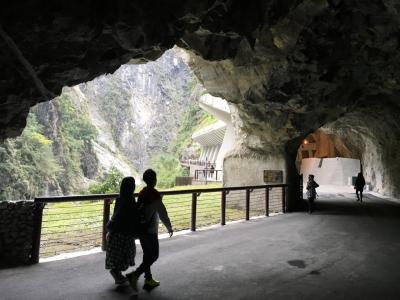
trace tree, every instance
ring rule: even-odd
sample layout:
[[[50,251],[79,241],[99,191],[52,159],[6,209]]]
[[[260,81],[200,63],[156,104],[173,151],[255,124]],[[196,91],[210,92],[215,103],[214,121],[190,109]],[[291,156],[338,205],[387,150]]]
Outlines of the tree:
[[[89,187],[89,192],[92,194],[103,194],[114,193],[118,193],[121,182],[124,177],[124,176],[119,170],[114,167],[110,169],[110,170],[106,175],[102,181],[98,183],[92,184]]]
[[[27,199],[31,199],[45,193],[49,185],[56,185],[56,176],[62,169],[55,160],[52,150],[52,141],[46,138],[43,134],[43,129],[37,121],[34,115],[30,114],[27,121],[27,126],[21,135],[15,139],[10,139],[0,146],[0,200]]]
[[[179,162],[177,158],[170,154],[160,154],[151,160],[151,165],[153,169],[157,172],[157,176],[158,186],[162,188],[169,188],[175,186],[175,177],[184,175],[184,171]]]
[[[58,110],[60,115],[59,126],[57,129],[59,137],[60,137],[63,150],[63,155],[61,158],[63,165],[63,172],[59,174],[58,180],[63,189],[63,193],[69,193],[75,191],[81,185],[81,181],[83,177],[83,173],[81,165],[81,159],[84,152],[88,152],[91,147],[91,141],[95,139],[97,131],[87,115],[87,112],[78,109],[68,93],[63,93],[54,103]]]

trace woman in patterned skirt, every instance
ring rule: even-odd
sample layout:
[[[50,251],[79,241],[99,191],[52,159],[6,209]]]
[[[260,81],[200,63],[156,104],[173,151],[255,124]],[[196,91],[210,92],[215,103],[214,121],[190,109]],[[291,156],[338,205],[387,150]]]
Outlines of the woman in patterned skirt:
[[[122,275],[122,271],[127,270],[129,266],[134,266],[136,250],[135,241],[136,202],[134,197],[135,181],[133,177],[125,177],[121,182],[119,199],[117,197],[113,215],[107,226],[108,231],[106,253],[106,269],[109,269],[114,279],[116,284],[121,284],[127,281],[126,277]]]

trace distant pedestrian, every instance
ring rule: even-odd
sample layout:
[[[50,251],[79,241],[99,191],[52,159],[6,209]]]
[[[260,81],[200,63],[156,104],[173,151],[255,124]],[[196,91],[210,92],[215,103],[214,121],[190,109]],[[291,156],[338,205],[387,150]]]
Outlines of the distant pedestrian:
[[[365,180],[362,173],[360,172],[359,172],[355,182],[355,186],[354,187],[356,191],[357,201],[358,201],[362,202],[363,198],[363,192],[365,184]]]
[[[122,271],[127,270],[129,266],[135,266],[135,260],[136,251],[135,240],[135,223],[137,216],[136,202],[134,197],[135,181],[133,177],[124,177],[121,183],[119,196],[116,200],[113,214],[111,219],[107,225],[108,232],[107,241],[105,267],[110,270],[111,275],[114,279],[116,284],[122,284],[127,281],[126,277],[122,275]]]
[[[307,188],[306,186],[307,191],[307,195],[309,207],[309,213],[311,214],[315,209],[315,200],[317,195],[316,190],[319,186],[314,180],[314,175],[310,174],[308,177]]]
[[[137,282],[140,276],[144,273],[145,279],[144,283],[146,287],[153,288],[159,286],[160,282],[154,279],[151,272],[151,265],[158,259],[159,255],[158,229],[159,225],[159,218],[162,221],[171,237],[173,234],[172,226],[166,209],[162,201],[162,196],[155,188],[157,181],[156,172],[151,169],[147,169],[143,175],[143,179],[147,186],[140,191],[138,198],[138,204],[140,212],[140,216],[143,220],[140,223],[145,224],[143,233],[139,234],[140,241],[143,251],[143,261],[139,267],[133,272],[127,275],[131,285],[137,291]]]
[[[211,164],[210,171],[210,177],[212,178],[214,174],[215,168],[213,164]]]

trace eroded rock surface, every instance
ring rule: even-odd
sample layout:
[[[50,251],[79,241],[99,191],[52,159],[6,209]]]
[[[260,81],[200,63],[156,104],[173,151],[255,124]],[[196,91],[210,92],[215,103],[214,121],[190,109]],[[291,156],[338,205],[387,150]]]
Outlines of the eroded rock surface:
[[[242,139],[228,160],[243,157],[254,157],[268,168],[268,161],[275,157],[285,164],[288,180],[294,182],[295,174],[294,161],[299,141],[309,133],[326,124],[333,130],[347,136],[364,162],[368,180],[375,183],[375,188],[384,193],[399,195],[399,182],[395,175],[400,163],[396,152],[400,133],[397,112],[399,108],[400,54],[399,47],[400,19],[400,4],[394,0],[314,1],[310,0],[234,1],[145,1],[87,2],[69,1],[64,3],[33,1],[14,1],[1,11],[0,63],[2,70],[0,77],[0,135],[4,137],[18,134],[24,125],[26,115],[30,106],[60,93],[62,87],[89,80],[100,74],[114,71],[119,65],[132,59],[136,62],[154,60],[174,44],[192,51],[191,67],[210,93],[224,98],[236,105]]]
[[[400,61],[398,39],[399,28],[398,15],[400,7],[394,1],[300,1],[276,21],[255,31],[253,44],[247,39],[242,39],[233,58],[212,62],[193,54],[192,66],[208,91],[236,104],[241,122],[242,140],[239,147],[226,160],[225,175],[240,166],[244,174],[249,174],[249,164],[242,159],[252,157],[256,164],[272,169],[271,161],[287,161],[287,175],[292,183],[296,181],[295,170],[292,165],[293,157],[301,139],[307,134],[324,125],[334,133],[344,137],[355,156],[362,161],[367,180],[375,190],[385,194],[399,195],[397,175],[400,163],[397,148],[400,132],[397,117],[399,110],[399,65]],[[262,176],[260,172],[251,177],[260,184]]]

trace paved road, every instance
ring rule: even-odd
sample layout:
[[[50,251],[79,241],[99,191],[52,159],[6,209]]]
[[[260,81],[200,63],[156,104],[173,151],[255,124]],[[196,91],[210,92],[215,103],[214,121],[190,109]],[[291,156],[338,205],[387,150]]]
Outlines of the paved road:
[[[143,290],[139,291],[138,299],[327,299],[400,299],[400,204],[376,198],[370,195],[366,197],[364,204],[354,202],[354,195],[325,195],[318,203],[318,211],[314,214],[294,213],[228,225],[224,227],[179,236],[161,241],[161,257],[152,271],[161,282],[161,286],[149,293]],[[61,261],[45,263],[29,267],[0,270],[0,299],[135,299],[129,286],[116,289],[104,268],[104,254],[100,253]]]

